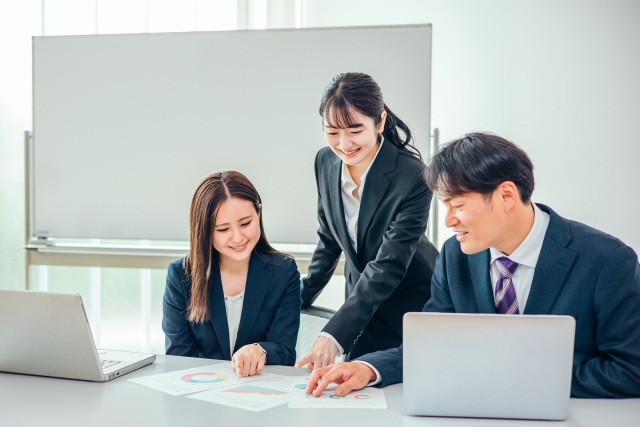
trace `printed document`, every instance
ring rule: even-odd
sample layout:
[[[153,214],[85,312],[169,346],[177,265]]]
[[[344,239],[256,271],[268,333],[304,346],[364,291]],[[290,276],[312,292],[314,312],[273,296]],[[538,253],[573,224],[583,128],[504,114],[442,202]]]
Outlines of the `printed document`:
[[[261,373],[253,377],[238,378],[236,373],[232,370],[230,362],[223,363],[198,367],[155,375],[130,379],[128,380],[163,392],[175,396],[199,392],[220,387],[228,387],[271,377],[274,374]]]

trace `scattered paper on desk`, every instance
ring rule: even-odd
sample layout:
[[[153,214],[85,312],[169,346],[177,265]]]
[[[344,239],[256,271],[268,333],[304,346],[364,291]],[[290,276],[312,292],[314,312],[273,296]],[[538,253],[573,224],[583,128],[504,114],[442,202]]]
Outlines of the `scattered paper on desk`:
[[[358,391],[353,392],[341,397],[335,396],[335,390],[326,391],[326,389],[320,397],[315,397],[308,395],[301,399],[296,400],[289,403],[289,408],[329,408],[333,409],[342,408],[369,409],[387,409],[386,401],[383,390],[371,387],[366,387]]]
[[[260,379],[266,379],[272,377],[274,374],[262,373],[252,377],[242,378],[238,378],[236,373],[233,371],[229,362],[219,364],[203,366],[155,375],[135,378],[128,380],[136,383],[161,391],[174,396],[205,391],[211,389],[221,387],[226,387],[251,382]]]
[[[291,390],[300,393],[305,394],[309,379],[309,376],[295,376],[291,377],[287,377],[287,381]]]
[[[305,394],[295,387],[297,383],[289,377],[277,376],[273,376],[277,379],[263,380],[257,380],[247,384],[239,384],[218,388],[189,396],[188,398],[195,399],[256,412],[271,408],[291,401],[297,399],[304,399]]]

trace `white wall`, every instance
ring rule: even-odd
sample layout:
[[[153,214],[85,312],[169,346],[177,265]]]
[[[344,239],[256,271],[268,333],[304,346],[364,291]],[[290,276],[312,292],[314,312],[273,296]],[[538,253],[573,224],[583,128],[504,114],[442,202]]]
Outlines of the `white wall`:
[[[418,23],[433,23],[432,126],[441,129],[441,142],[453,139],[469,131],[482,130],[491,131],[512,140],[528,152],[535,166],[536,181],[535,201],[548,204],[561,215],[586,223],[616,236],[640,253],[640,228],[632,225],[640,213],[640,192],[636,188],[640,180],[640,134],[636,126],[640,112],[640,1],[634,0],[393,0],[306,0],[303,9],[303,26],[384,25]],[[353,54],[376,55],[384,61],[384,54],[371,45],[371,51]],[[441,225],[440,240],[441,244],[451,233]],[[411,57],[398,67],[411,67]],[[319,53],[334,61],[329,51]]]
[[[537,189],[533,199],[549,204],[564,216],[585,222],[615,235],[640,251],[640,230],[630,225],[640,210],[640,203],[635,186],[640,180],[640,167],[636,165],[640,152],[635,124],[640,114],[640,24],[640,2],[636,0],[482,0],[303,0],[303,26],[328,26],[430,23],[434,24],[432,124],[440,129],[443,142],[473,130],[489,130],[509,138],[527,150],[536,165]],[[23,130],[31,128],[31,36],[41,34],[41,0],[25,0],[18,2],[0,1],[0,288],[22,288],[24,283],[23,239],[24,233]],[[336,61],[329,50],[317,54],[326,56],[328,61]],[[384,52],[377,52],[374,45],[369,53],[384,59]],[[451,233],[442,227],[440,243]]]
[[[31,128],[31,35],[41,35],[41,1],[25,0],[20,2],[6,1],[0,2],[0,288],[9,289],[23,289],[25,281],[25,268],[23,247],[24,243],[24,131]]]

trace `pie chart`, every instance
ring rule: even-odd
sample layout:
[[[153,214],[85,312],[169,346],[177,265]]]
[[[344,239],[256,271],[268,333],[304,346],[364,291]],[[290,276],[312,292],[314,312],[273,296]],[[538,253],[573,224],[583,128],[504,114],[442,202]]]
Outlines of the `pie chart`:
[[[224,381],[228,378],[227,375],[211,372],[199,372],[185,375],[181,377],[181,381],[192,383],[215,383],[219,382]]]

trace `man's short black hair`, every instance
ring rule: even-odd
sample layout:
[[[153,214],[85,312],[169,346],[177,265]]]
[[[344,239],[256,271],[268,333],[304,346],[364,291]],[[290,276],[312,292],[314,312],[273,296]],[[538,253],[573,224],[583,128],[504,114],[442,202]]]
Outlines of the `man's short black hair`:
[[[490,133],[470,133],[459,139],[451,141],[443,146],[431,160],[425,172],[426,185],[433,191],[449,197],[453,197],[472,192],[480,193],[489,198],[502,182],[509,181],[513,182],[519,190],[521,200],[525,204],[529,202],[534,189],[533,165],[527,154],[519,147],[506,139]]]

